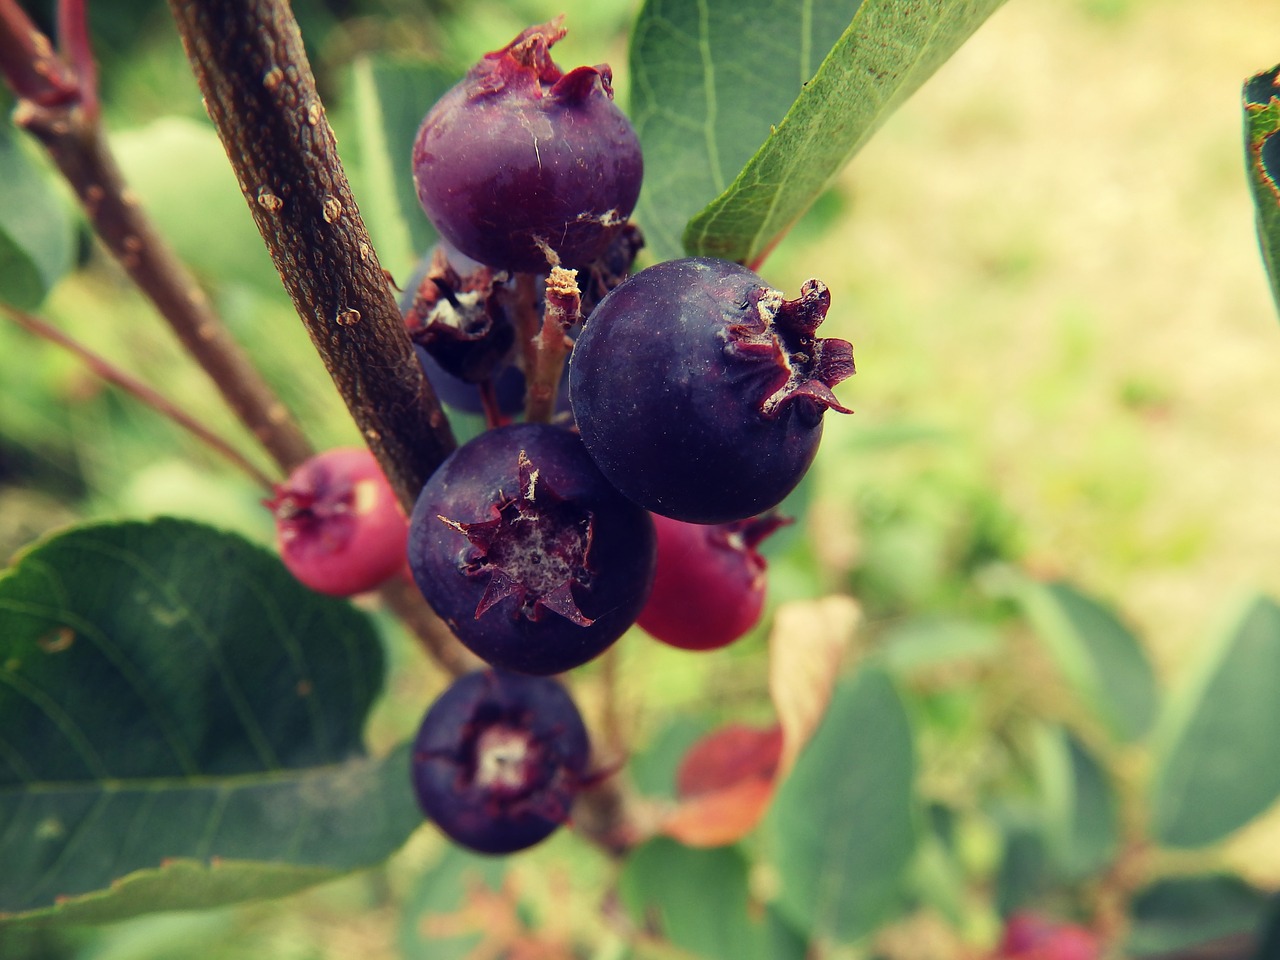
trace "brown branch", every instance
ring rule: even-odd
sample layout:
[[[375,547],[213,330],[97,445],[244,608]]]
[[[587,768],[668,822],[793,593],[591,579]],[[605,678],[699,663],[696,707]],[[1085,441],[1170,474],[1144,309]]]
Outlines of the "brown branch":
[[[246,199],[282,279],[312,339],[362,433],[406,509],[410,510],[424,482],[455,445],[449,424],[413,352],[388,280],[378,261],[345,176],[296,23],[284,0],[170,0],[170,6],[212,119],[222,139]]]
[[[176,406],[160,393],[127,373],[44,320],[7,304],[0,304],[0,309],[19,325],[29,332],[74,354],[100,378],[126,392],[188,432],[215,452],[241,470],[268,492],[272,490],[273,481],[229,443],[192,416]]]
[[[209,375],[233,411],[281,467],[288,471],[314,452],[291,415],[213,311],[203,290],[157,231],[124,180],[106,144],[102,129],[78,106],[47,108],[25,99],[15,109],[14,120],[40,141],[75,191],[98,236],[137,285],[156,306],[184,346]]]

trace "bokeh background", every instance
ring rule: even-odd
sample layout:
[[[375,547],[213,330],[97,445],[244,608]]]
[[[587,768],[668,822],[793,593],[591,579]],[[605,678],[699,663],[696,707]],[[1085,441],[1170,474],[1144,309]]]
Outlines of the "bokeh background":
[[[812,275],[828,282],[834,302],[826,330],[853,341],[860,373],[838,391],[857,414],[830,417],[817,467],[795,504],[804,517],[773,546],[773,602],[852,588],[868,616],[862,644],[876,646],[926,618],[1018,640],[998,597],[1004,569],[1064,577],[1113,605],[1143,638],[1167,686],[1176,687],[1204,637],[1248,589],[1280,595],[1280,325],[1260,262],[1243,166],[1240,84],[1280,60],[1280,6],[1269,0],[1011,0],[880,131],[768,261],[763,273],[788,292]],[[355,433],[274,277],[202,109],[165,11],[150,3],[95,4],[108,124],[127,170],[162,225],[208,283],[219,307],[321,445],[355,442]],[[43,531],[79,518],[188,514],[270,543],[271,525],[254,488],[155,415],[103,388],[71,358],[0,324],[0,553],[7,555]],[[351,5],[299,4],[299,15],[360,197],[359,123],[351,108],[348,64],[361,53],[449,56],[459,67],[550,13],[566,11],[571,34],[557,50],[563,63],[611,61],[623,104],[627,86],[625,29],[636,5],[595,1],[419,4],[391,1]],[[208,956],[377,957],[397,955],[396,892],[439,848],[424,835],[383,870],[277,903],[136,921],[81,937],[75,949],[94,960],[184,956],[195,936]],[[57,288],[41,312],[252,449],[117,270],[81,241],[83,268]],[[764,715],[761,637],[712,666],[628,638],[622,666],[638,744],[658,733],[661,719],[686,708],[737,719]],[[562,888],[592,909],[607,872],[595,857],[558,838],[521,868],[552,925],[601,924],[590,912],[554,920]],[[440,679],[393,635],[390,695],[370,729],[375,744],[402,737]],[[1280,887],[1280,814],[1239,834],[1224,852],[1228,863],[1268,888]],[[942,752],[980,737],[985,713],[970,704]],[[1000,763],[977,745],[960,771]],[[412,264],[386,264],[403,281]]]

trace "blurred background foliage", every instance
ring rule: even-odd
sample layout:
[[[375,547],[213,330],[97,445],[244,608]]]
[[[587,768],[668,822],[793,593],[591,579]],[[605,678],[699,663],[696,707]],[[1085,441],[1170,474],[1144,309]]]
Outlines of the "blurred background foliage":
[[[829,418],[817,466],[793,502],[802,520],[770,541],[772,603],[848,589],[869,617],[858,644],[879,654],[905,686],[921,755],[920,790],[936,814],[916,872],[937,913],[953,898],[953,933],[916,932],[945,955],[953,944],[990,941],[1000,907],[1031,888],[1016,871],[1047,856],[1038,827],[1047,763],[1074,764],[1078,782],[1097,767],[1098,732],[1072,701],[1008,589],[1012,570],[1068,579],[1112,607],[1142,641],[1164,687],[1176,687],[1230,600],[1253,588],[1280,595],[1280,444],[1271,399],[1280,376],[1280,330],[1259,261],[1240,154],[1239,84],[1280,57],[1280,9],[1265,0],[1011,0],[883,129],[771,257],[763,272],[785,291],[816,275],[832,288],[829,333],[853,340],[860,373],[840,390],[856,415]],[[148,0],[90,3],[107,126],[131,181],[319,447],[358,438],[273,273],[210,125],[165,8]],[[254,487],[165,421],[101,385],[72,358],[0,323],[0,555],[75,519],[184,514],[269,543],[273,527]],[[285,958],[427,956],[406,907],[451,855],[425,830],[385,868],[279,902],[135,921],[24,947],[96,960],[201,956]],[[351,66],[363,55],[432,59],[452,75],[529,24],[565,11],[570,34],[556,50],[560,63],[613,63],[620,102],[627,103],[626,30],[637,6],[630,2],[301,1],[294,5],[358,195],[377,188],[362,163]],[[631,636],[621,649],[624,708],[636,730],[635,772],[658,790],[695,734],[717,723],[767,716],[763,631],[714,658],[691,657]],[[252,446],[146,304],[75,226],[77,272],[56,287],[40,312],[251,450]],[[610,868],[567,832],[513,863],[493,909],[555,941],[598,944],[597,957],[628,955],[597,909]],[[374,715],[370,738],[385,747],[409,731],[440,680],[389,622],[383,622],[391,653],[390,694]],[[1272,815],[1186,865],[1234,870],[1265,890],[1280,887],[1280,822]],[[1105,748],[1106,764],[1122,784],[1140,781],[1142,758]],[[1103,833],[1099,850],[1062,869],[1083,877],[1114,850]],[[580,691],[588,712],[599,708],[597,668],[585,668]],[[413,262],[383,262],[403,283]]]

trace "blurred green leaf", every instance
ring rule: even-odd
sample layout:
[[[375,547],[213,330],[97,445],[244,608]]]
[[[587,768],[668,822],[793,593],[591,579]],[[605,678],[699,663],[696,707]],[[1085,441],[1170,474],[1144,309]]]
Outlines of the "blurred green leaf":
[[[1002,0],[865,0],[810,80],[807,68],[798,71],[805,82],[790,109],[730,186],[688,224],[682,241],[691,253],[756,264],[763,258],[885,120],[1000,6]],[[770,60],[734,36],[736,57],[743,59],[743,50],[752,49],[751,66]],[[738,103],[754,104],[751,94],[737,93]],[[822,5],[804,4],[801,17]],[[813,38],[813,52],[825,51]],[[770,28],[781,33],[776,22]]]
[[[749,911],[748,861],[737,847],[693,849],[661,837],[634,851],[627,859],[620,878],[620,895],[637,925],[654,925],[676,946],[706,958],[732,957],[739,960],[803,960],[806,954],[806,943],[769,908],[762,919],[754,919]]]
[[[1129,938],[1125,945],[1127,957],[1170,953],[1233,934],[1255,932],[1263,921],[1267,904],[1266,896],[1234,875],[1180,877],[1162,880],[1139,892],[1132,902],[1130,913],[1131,924]]]
[[[210,124],[179,117],[163,117],[147,125],[113,134],[112,145],[130,189],[137,195],[159,230],[187,265],[209,281],[246,283],[257,291],[284,298],[283,288],[217,135]]]
[[[69,211],[43,171],[26,156],[11,123],[0,123],[0,301],[28,310],[38,307],[52,287],[71,267],[73,248],[73,228]]]
[[[897,901],[903,872],[911,860],[915,844],[913,789],[915,766],[913,737],[904,703],[889,676],[879,668],[867,667],[851,681],[840,683],[819,729],[778,791],[769,818],[780,879],[779,905],[789,919],[813,938],[847,941],[866,934],[880,922]]]
[[[483,910],[468,910],[484,892],[495,893],[501,891],[508,864],[507,858],[478,855],[449,844],[439,862],[421,874],[409,893],[400,927],[399,939],[401,955],[405,960],[464,960],[477,955],[477,948],[485,933]]]
[[[1149,730],[1157,709],[1157,692],[1154,671],[1139,641],[1110,608],[1064,581],[1042,584],[1027,581],[1018,586],[1016,593],[1034,627],[1054,658],[1063,675],[1083,700],[1105,723],[1116,738],[1127,743],[1141,737]]]
[[[1061,727],[1043,727],[1037,738],[1037,757],[1042,795],[1042,808],[1046,816],[1047,851],[1055,871],[1063,880],[1078,881],[1094,874],[1110,862],[1118,843],[1118,800],[1108,774],[1079,740]]]
[[[1226,630],[1218,633],[1207,646],[1204,660],[1164,719],[1152,801],[1153,831],[1159,842],[1176,847],[1195,847],[1218,841],[1266,810],[1280,795],[1280,700],[1275,687],[1280,674],[1280,605],[1267,597],[1252,597]]]
[[[412,173],[412,146],[424,116],[437,99],[459,79],[455,72],[425,61],[362,57],[351,67],[352,105],[356,118],[358,141],[357,163],[351,174],[356,178],[361,212],[382,265],[404,286],[416,263],[436,240],[436,235],[418,200]]]
[[[1280,66],[1258,74],[1246,81],[1243,91],[1246,166],[1256,209],[1258,235],[1264,264],[1267,271],[1276,305],[1280,310],[1280,135],[1280,85]]]
[[[1031,825],[1021,818],[1016,818],[1011,822],[1004,822],[1004,849],[996,879],[995,890],[996,908],[1000,915],[1006,916],[1034,904],[1048,893],[1053,886],[1047,844],[1039,825]]]
[[[677,771],[687,752],[696,742],[711,731],[714,725],[710,717],[679,713],[629,760],[628,770],[638,790],[645,796],[654,797],[674,798]]]
[[[406,776],[407,747],[380,761],[363,756],[362,723],[382,683],[382,651],[368,618],[343,601],[316,595],[296,582],[275,556],[237,537],[182,520],[80,526],[26,551],[0,582],[0,824],[0,916],[96,923],[158,909],[191,908],[286,893],[386,859],[421,821]]]
[[[706,0],[697,4],[676,0],[646,0],[630,37],[631,114],[646,157],[644,185],[636,216],[645,233],[649,254],[659,261],[683,255],[682,235],[690,218],[727,189],[787,111],[858,10],[859,0],[817,4],[795,0]]]
[[[988,661],[999,654],[1002,648],[1000,633],[995,627],[978,622],[934,616],[923,616],[910,619],[887,630],[880,642],[886,666],[894,673],[907,675],[977,661]]]

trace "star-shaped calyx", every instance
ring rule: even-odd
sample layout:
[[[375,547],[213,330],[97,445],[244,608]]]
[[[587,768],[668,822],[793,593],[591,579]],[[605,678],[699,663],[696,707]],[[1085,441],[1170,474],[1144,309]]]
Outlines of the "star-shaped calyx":
[[[797,299],[787,300],[780,291],[763,286],[752,292],[745,306],[743,320],[726,328],[725,353],[731,360],[741,362],[740,377],[753,383],[761,415],[775,419],[793,406],[804,419],[816,422],[827,408],[846,414],[852,412],[835,398],[832,388],[856,372],[851,344],[843,339],[817,337],[816,332],[830,305],[830,292],[824,283],[813,278],[804,283]]]
[[[572,587],[589,588],[591,577],[589,558],[593,529],[592,512],[554,491],[522,450],[517,463],[518,493],[514,496],[501,495],[490,507],[491,518],[470,523],[437,515],[440,520],[466,537],[471,546],[461,568],[467,577],[488,577],[488,583],[474,614],[477,620],[506,597],[517,598],[517,615],[537,622],[549,610],[580,626],[587,627],[594,621],[583,613],[574,596]]]

